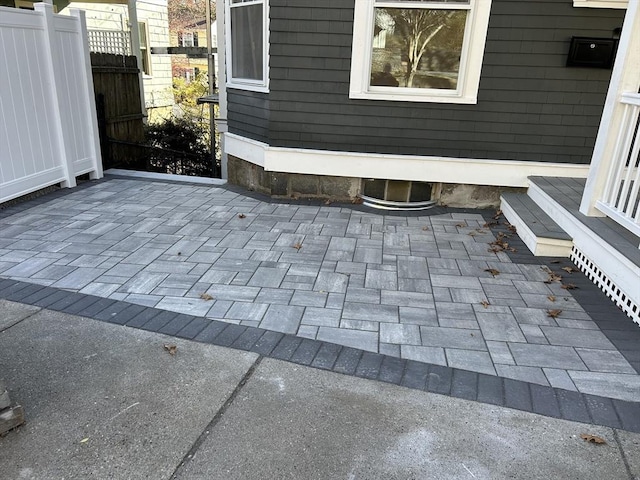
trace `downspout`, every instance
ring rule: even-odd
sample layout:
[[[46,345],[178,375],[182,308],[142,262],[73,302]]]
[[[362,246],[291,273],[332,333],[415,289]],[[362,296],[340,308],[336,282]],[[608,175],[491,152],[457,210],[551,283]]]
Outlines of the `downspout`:
[[[136,0],[128,0],[128,10],[129,24],[131,39],[131,44],[132,52],[136,57],[137,61],[141,108],[141,112],[144,117],[144,122],[147,123],[148,116],[145,101],[145,97],[143,79],[143,66],[141,57],[140,40],[140,36],[136,5]]]

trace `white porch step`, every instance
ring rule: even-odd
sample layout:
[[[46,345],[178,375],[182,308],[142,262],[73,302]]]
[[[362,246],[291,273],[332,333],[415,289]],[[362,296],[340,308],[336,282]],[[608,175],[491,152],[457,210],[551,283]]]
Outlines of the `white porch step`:
[[[562,257],[569,257],[573,246],[572,238],[540,207],[526,194],[506,193],[501,196],[501,209],[506,219],[516,227],[518,235],[533,254],[537,256]]]

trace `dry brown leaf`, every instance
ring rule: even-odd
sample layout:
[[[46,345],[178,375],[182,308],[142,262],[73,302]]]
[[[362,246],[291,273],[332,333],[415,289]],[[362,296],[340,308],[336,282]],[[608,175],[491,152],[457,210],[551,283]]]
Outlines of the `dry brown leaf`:
[[[164,349],[171,355],[175,355],[177,351],[177,346],[173,344],[164,344]]]
[[[561,269],[569,273],[572,273],[578,270],[572,267],[568,266],[569,267],[564,267]]]
[[[554,295],[550,295],[547,297],[549,301],[554,302],[556,301],[556,297]]]
[[[607,444],[607,443],[604,439],[600,437],[595,435],[587,434],[584,433],[579,436],[583,439],[583,440],[590,443],[599,444]]]
[[[484,271],[489,273],[493,276],[495,277],[495,276],[500,274],[500,271],[497,270],[492,268],[488,268],[490,269],[485,269]]]
[[[468,233],[468,235],[473,237],[474,236],[478,234],[474,231],[472,231]]]
[[[547,316],[553,318],[557,318],[562,312],[563,311],[559,309],[556,309],[552,310],[547,310]]]
[[[361,204],[363,203],[363,199],[359,197],[356,197],[352,199],[351,203],[354,204]]]
[[[455,226],[459,228],[462,228],[467,227],[467,224],[462,222],[455,225]]]
[[[484,300],[479,303],[485,308],[489,308],[487,307],[491,304],[488,301]]]
[[[480,234],[484,234],[486,233],[485,230],[481,229],[476,229],[476,233],[477,232]]]
[[[332,203],[331,200],[327,199],[324,201],[324,205],[330,205]]]
[[[422,229],[424,231],[429,231],[429,227],[427,226],[423,226]]]
[[[567,284],[563,284],[561,287],[562,289],[569,290],[577,289],[578,287],[574,284],[571,283]]]
[[[511,224],[508,224],[507,227],[511,233],[517,233],[517,227]]]
[[[241,212],[238,216],[238,218],[242,219],[246,218],[246,215],[242,213]]]
[[[497,210],[495,215],[493,217],[494,220],[497,220],[502,214],[503,213],[502,210]]]
[[[292,246],[297,250],[300,250],[302,248],[302,244],[300,243],[296,243]]]
[[[200,295],[200,298],[207,301],[213,300],[213,296],[205,292]]]

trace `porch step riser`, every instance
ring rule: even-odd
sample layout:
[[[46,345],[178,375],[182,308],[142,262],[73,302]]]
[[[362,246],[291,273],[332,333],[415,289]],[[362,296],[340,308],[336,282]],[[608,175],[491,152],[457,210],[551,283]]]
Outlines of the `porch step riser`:
[[[564,240],[536,235],[527,223],[522,218],[515,209],[507,200],[509,199],[501,198],[501,209],[505,217],[510,223],[516,227],[517,234],[529,249],[535,256],[559,257],[568,258],[574,243],[570,240]]]

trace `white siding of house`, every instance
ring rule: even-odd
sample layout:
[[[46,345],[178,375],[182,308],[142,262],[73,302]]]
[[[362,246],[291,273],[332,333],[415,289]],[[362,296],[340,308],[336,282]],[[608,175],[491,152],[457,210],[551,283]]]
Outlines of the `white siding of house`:
[[[145,94],[145,105],[147,109],[171,106],[174,102],[171,89],[172,83],[171,55],[151,54],[151,75],[145,75],[143,79]],[[136,3],[137,9],[138,21],[146,23],[148,27],[149,47],[169,47],[168,13],[166,0],[141,0]],[[79,2],[74,2],[69,6],[86,11],[88,29],[128,30],[128,9],[126,5],[85,3]]]

